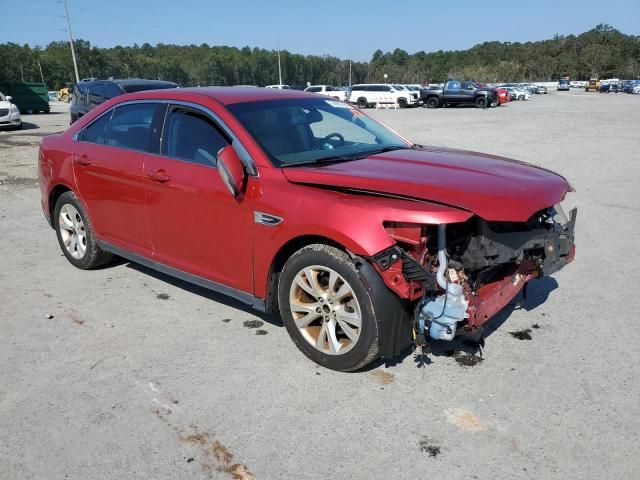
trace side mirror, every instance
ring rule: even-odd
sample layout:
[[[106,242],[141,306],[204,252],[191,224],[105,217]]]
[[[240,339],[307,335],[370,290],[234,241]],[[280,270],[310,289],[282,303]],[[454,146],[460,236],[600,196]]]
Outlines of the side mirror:
[[[245,172],[244,167],[234,148],[231,145],[227,145],[219,150],[217,157],[217,169],[222,180],[234,197],[237,197],[241,192],[243,188],[245,180]]]
[[[13,98],[12,96],[6,96],[5,99],[6,97],[6,101],[11,102],[12,102]]]

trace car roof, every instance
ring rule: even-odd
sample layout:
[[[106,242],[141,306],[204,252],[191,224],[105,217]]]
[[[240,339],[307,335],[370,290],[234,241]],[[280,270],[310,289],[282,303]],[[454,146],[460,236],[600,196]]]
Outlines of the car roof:
[[[273,89],[257,87],[192,87],[188,88],[180,88],[164,90],[154,90],[142,91],[126,95],[129,100],[138,99],[168,99],[175,100],[186,99],[194,95],[211,98],[225,105],[257,101],[298,98],[309,98],[316,99],[318,98],[315,94],[303,91],[283,89]]]
[[[104,81],[110,81],[124,86],[145,85],[157,85],[172,84],[177,86],[177,83],[163,80],[142,79],[138,78],[133,78],[119,79],[113,78],[115,79],[107,79]]]
[[[77,85],[84,87],[99,83],[112,82],[124,86],[135,86],[158,85],[173,85],[178,86],[178,84],[174,82],[162,80],[147,79],[135,78],[108,78],[106,79],[102,79],[84,80],[75,85]]]

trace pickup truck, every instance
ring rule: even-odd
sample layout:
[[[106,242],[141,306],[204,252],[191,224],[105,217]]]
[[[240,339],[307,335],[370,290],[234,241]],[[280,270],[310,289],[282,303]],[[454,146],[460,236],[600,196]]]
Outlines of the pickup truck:
[[[445,83],[444,88],[427,88],[421,90],[421,98],[424,104],[429,108],[436,108],[447,105],[472,104],[479,108],[484,108],[489,106],[498,104],[497,94],[495,89],[486,87],[482,87],[472,82],[464,81],[450,80]]]

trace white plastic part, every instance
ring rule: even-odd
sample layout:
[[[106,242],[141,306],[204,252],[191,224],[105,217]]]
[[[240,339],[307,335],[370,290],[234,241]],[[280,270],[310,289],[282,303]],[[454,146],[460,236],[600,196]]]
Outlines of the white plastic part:
[[[430,321],[429,336],[434,339],[447,340],[452,340],[455,336],[457,323],[462,321],[467,315],[468,303],[464,296],[462,285],[448,282],[445,277],[447,270],[446,245],[445,225],[439,225],[438,230],[438,251],[439,267],[436,276],[436,280],[438,284],[446,293],[435,298],[425,298],[421,307],[420,316]]]

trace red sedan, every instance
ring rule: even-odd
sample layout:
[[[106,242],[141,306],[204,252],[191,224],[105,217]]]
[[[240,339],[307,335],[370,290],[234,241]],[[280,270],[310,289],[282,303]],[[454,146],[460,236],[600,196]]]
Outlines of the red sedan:
[[[510,93],[506,89],[502,88],[496,88],[498,99],[500,105],[511,101]]]
[[[540,168],[495,156],[415,145],[357,109],[338,101],[310,93],[252,88],[201,88],[141,92],[120,96],[91,111],[62,134],[44,137],[38,156],[42,207],[69,262],[82,270],[99,267],[116,255],[231,296],[260,310],[280,315],[295,344],[311,359],[329,368],[345,371],[357,370],[380,356],[391,358],[413,344],[424,347],[430,339],[450,340],[457,334],[479,332],[482,325],[516,296],[531,278],[557,271],[573,259],[574,209],[567,218],[559,205],[572,187],[562,176]]]

